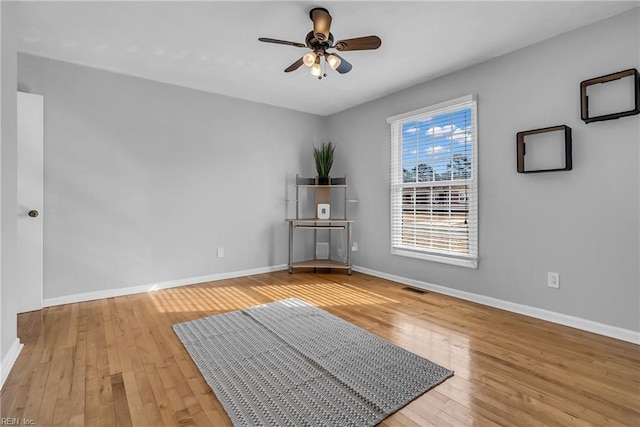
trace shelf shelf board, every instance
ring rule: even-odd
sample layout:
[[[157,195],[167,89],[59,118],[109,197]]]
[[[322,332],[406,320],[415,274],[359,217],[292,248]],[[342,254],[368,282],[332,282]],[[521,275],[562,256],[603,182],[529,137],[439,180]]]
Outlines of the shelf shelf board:
[[[287,222],[310,223],[321,224],[338,223],[342,224],[355,222],[356,221],[351,219],[337,218],[324,219],[312,218],[288,218],[284,220]]]
[[[295,262],[290,265],[291,268],[324,268],[347,269],[351,269],[352,267],[341,262],[332,260],[324,259],[313,259],[305,261]]]
[[[324,185],[312,184],[311,184],[297,184],[296,186],[300,188],[345,188],[348,186],[344,184],[337,185],[339,184]]]
[[[345,225],[296,225],[295,228],[302,229],[307,229],[326,230],[341,230],[345,229]]]

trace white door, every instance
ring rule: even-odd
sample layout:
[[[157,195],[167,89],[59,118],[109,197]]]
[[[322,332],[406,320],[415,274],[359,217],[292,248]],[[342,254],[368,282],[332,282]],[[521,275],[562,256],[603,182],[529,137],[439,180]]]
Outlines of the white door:
[[[18,92],[17,117],[18,154],[17,158],[18,184],[17,193],[18,209],[17,232],[17,253],[18,285],[21,290],[17,308],[18,313],[41,309],[43,304],[43,133],[44,121],[43,96]]]

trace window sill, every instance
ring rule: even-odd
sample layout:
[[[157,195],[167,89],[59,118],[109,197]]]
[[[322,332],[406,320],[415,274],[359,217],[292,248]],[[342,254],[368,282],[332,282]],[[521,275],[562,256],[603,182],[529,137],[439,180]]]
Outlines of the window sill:
[[[401,249],[392,248],[390,252],[394,255],[409,257],[414,258],[436,262],[468,268],[477,269],[478,267],[478,259],[464,259],[446,256],[447,255],[439,255],[415,252]]]

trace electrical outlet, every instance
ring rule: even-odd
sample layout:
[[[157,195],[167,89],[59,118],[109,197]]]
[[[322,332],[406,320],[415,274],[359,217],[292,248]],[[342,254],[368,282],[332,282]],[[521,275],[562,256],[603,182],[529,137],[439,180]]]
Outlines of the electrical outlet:
[[[217,250],[217,257],[220,258],[224,257],[224,247],[218,247]]]
[[[548,272],[548,287],[554,288],[558,288],[560,287],[559,278],[559,273],[552,272]]]
[[[357,252],[358,250],[358,244],[357,242],[353,242],[352,245],[352,252]]]

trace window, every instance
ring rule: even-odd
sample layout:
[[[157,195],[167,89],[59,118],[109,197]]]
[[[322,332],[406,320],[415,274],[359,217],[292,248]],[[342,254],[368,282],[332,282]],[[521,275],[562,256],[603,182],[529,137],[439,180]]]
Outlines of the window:
[[[391,128],[391,250],[393,254],[430,260],[473,268],[477,268],[478,250],[477,183],[477,140],[476,101],[474,96],[469,95],[458,99],[388,118]]]

